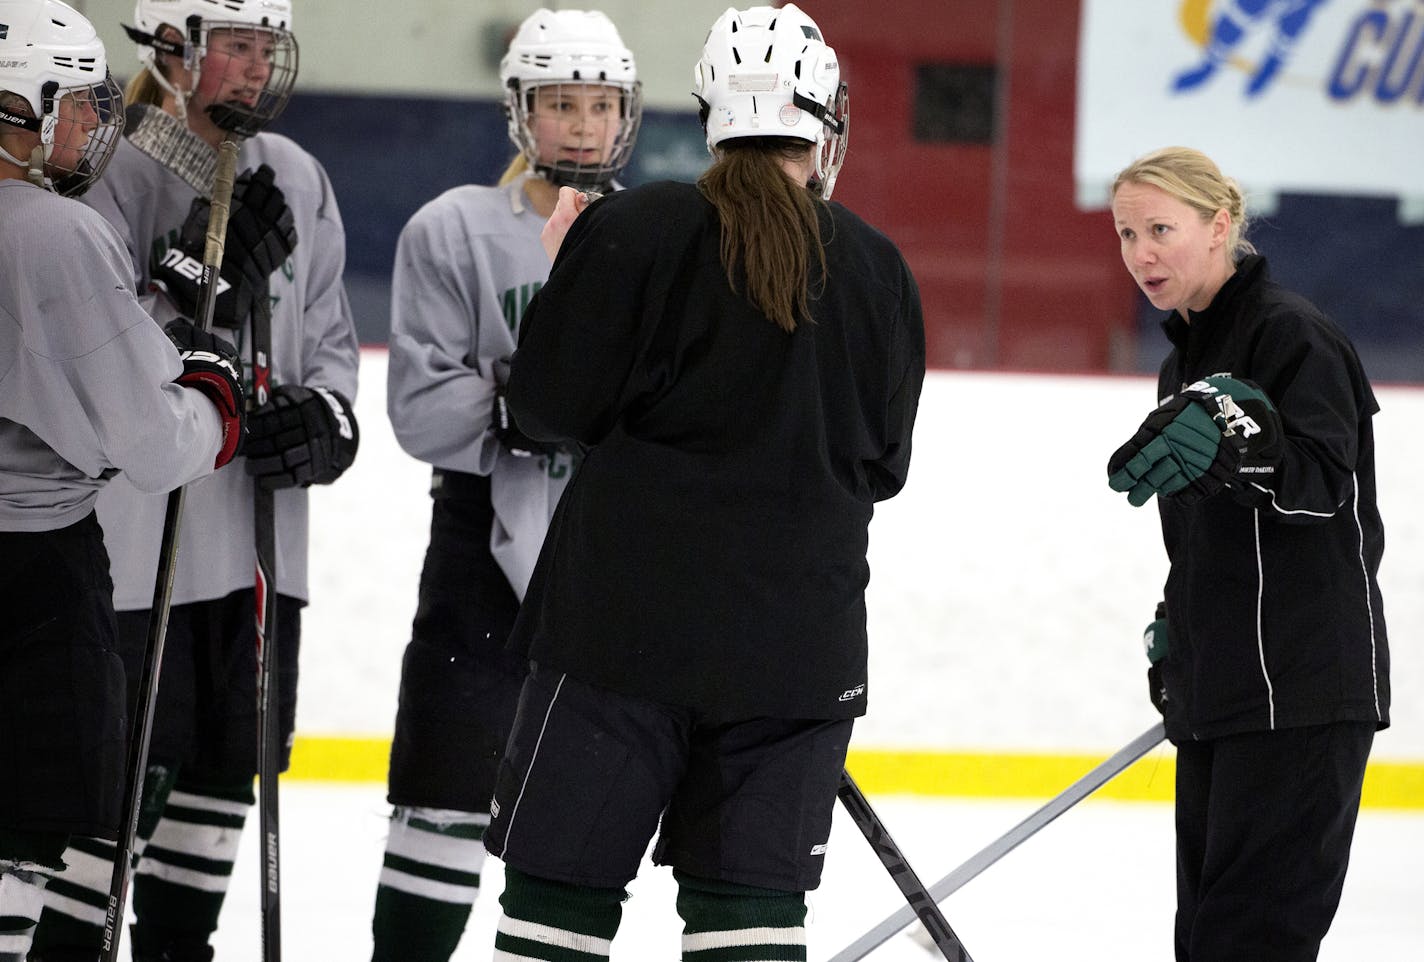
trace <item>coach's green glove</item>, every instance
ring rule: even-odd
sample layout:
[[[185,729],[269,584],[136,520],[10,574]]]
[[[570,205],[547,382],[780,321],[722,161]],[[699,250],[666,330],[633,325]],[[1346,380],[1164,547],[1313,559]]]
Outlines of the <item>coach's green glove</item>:
[[[1163,679],[1161,662],[1166,656],[1168,649],[1168,633],[1167,612],[1165,602],[1159,602],[1156,609],[1154,620],[1144,632],[1143,643],[1150,663],[1148,671],[1149,698],[1156,709],[1165,716],[1165,708],[1168,697]]]
[[[1213,376],[1191,384],[1180,393],[1197,401],[1211,414],[1227,441],[1235,447],[1240,455],[1236,473],[1239,481],[1244,484],[1255,478],[1272,479],[1281,459],[1282,423],[1274,404],[1258,386],[1247,380],[1223,376]]]
[[[1168,400],[1150,414],[1133,437],[1114,453],[1108,464],[1109,484],[1114,491],[1126,492],[1132,506],[1142,506],[1154,495],[1177,496],[1188,503],[1213,494],[1234,477],[1237,464],[1235,446],[1222,444],[1223,434],[1210,414],[1193,399],[1179,395]]]
[[[1153,494],[1172,497],[1183,503],[1196,502],[1238,482],[1238,475],[1247,479],[1273,475],[1279,457],[1280,419],[1269,399],[1250,382],[1224,377],[1211,377],[1194,383],[1153,411],[1135,435],[1114,453],[1108,464],[1109,483],[1113,490],[1127,492],[1130,503],[1141,507]]]
[[[1145,630],[1143,636],[1144,648],[1150,663],[1155,665],[1166,655],[1168,648],[1167,615],[1165,602],[1159,602],[1156,609],[1154,620]]]

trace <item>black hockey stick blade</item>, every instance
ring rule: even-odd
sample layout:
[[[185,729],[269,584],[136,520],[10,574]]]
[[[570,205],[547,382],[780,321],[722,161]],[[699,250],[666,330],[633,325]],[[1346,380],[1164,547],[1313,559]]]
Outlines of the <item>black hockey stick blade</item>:
[[[848,772],[843,769],[838,795],[844,806],[908,902],[908,906],[900,911],[907,916],[907,923],[917,918],[921,921],[935,946],[948,962],[972,962],[970,955],[943,915],[939,907]]]
[[[1165,739],[1164,725],[1159,721],[1106,760],[1095,767],[1008,832],[985,847],[931,887],[928,892],[934,904],[941,902],[1076,804],[1096,791]],[[907,908],[898,910],[832,958],[828,962],[856,962],[920,917],[916,911]]]
[[[124,806],[111,876],[101,948],[102,962],[117,962],[120,938],[125,913],[150,744],[153,716],[176,569],[178,537],[184,501],[184,490],[181,486],[170,493],[166,506],[152,603],[126,762]],[[212,187],[208,231],[200,288],[198,326],[208,330],[217,289],[231,197],[234,187],[238,147],[228,139],[220,147]]]

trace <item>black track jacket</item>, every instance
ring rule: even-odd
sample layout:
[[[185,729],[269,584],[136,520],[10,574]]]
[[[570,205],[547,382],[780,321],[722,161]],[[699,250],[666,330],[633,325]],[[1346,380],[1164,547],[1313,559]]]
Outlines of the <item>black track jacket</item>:
[[[1171,565],[1165,591],[1170,645],[1163,669],[1168,737],[1175,741],[1348,720],[1388,725],[1389,661],[1384,615],[1376,577],[1383,550],[1383,529],[1376,502],[1372,416],[1379,408],[1353,347],[1337,326],[1307,301],[1268,280],[1265,259],[1254,255],[1244,258],[1208,308],[1185,322],[1175,312],[1162,323],[1175,348],[1162,365],[1158,396],[1165,399],[1197,379],[1220,374],[1255,382],[1275,404],[1284,425],[1284,459],[1273,480],[1225,491],[1190,506],[1158,498],[1165,544]]]
[[[905,483],[926,355],[917,285],[893,243],[838,204],[821,213],[830,278],[823,291],[813,281],[812,321],[785,333],[730,286],[719,256],[720,228],[716,211],[691,184],[658,183],[607,195],[582,212],[565,239],[549,279],[526,311],[508,385],[509,408],[522,431],[541,440],[574,440],[590,450],[559,504],[509,644],[538,663],[605,688],[699,711],[707,722],[762,717],[824,719],[860,716],[866,707],[866,547],[873,502],[895,495]]]

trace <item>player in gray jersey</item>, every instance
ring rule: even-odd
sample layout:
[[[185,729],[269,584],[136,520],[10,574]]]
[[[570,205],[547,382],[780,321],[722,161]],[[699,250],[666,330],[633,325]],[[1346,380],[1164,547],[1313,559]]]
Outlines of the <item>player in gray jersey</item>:
[[[128,730],[124,683],[104,540],[93,509],[102,487],[118,478],[143,491],[161,492],[208,473],[233,456],[242,434],[242,390],[233,352],[188,327],[174,334],[202,350],[179,352],[137,302],[121,239],[100,215],[64,195],[82,193],[103,171],[122,128],[118,90],[107,77],[105,52],[91,24],[58,0],[0,0],[0,610],[0,767],[8,786],[0,795],[0,961],[18,962],[27,956],[47,881],[56,873],[71,833],[114,837],[119,829]],[[194,515],[189,524],[202,531],[205,519]]]
[[[255,305],[271,304],[273,401],[251,412],[246,457],[190,487],[187,507],[210,523],[183,526],[139,832],[142,854],[134,880],[134,959],[207,960],[245,818],[252,805],[256,754],[254,551],[254,483],[276,490],[278,698],[283,741],[289,746],[294,719],[300,608],[307,602],[308,484],[333,482],[354,457],[357,438],[351,403],[357,385],[358,343],[343,283],[344,231],[330,183],[318,161],[289,139],[261,130],[284,106],[295,78],[296,52],[288,0],[138,0],[131,32],[144,66],[127,89],[130,124],[103,181],[84,200],[117,228],[128,245],[129,266],[157,321],[187,308],[196,293],[190,279],[201,239],[194,237],[215,148],[228,135],[240,140],[239,172],[221,275],[229,288],[219,296],[215,318],[251,363],[250,313]],[[134,689],[152,596],[164,502],[118,480],[100,497],[97,511],[108,535],[120,634]],[[51,886],[35,949],[45,960],[68,959],[99,944],[113,846],[87,838],[74,843],[65,859],[80,870],[63,886]]]
[[[479,888],[493,782],[525,670],[524,662],[503,649],[558,498],[576,466],[577,452],[525,438],[504,412],[503,387],[523,310],[549,273],[539,234],[556,203],[560,184],[607,192],[629,160],[641,116],[641,95],[631,54],[606,16],[597,12],[540,9],[522,22],[501,65],[510,135],[520,152],[496,187],[462,185],[419,209],[400,236],[394,268],[388,409],[397,438],[408,453],[432,465],[432,523],[410,643],[405,651],[389,778],[389,800],[394,808],[374,913],[374,958],[380,962],[446,962],[457,946]]]

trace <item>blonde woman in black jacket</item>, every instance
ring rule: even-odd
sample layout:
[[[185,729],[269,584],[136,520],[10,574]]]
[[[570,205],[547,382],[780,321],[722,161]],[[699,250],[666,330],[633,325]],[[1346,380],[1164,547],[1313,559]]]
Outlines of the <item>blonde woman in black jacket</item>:
[[[1243,237],[1246,221],[1241,191],[1204,154],[1185,148],[1166,148],[1139,159],[1119,174],[1113,189],[1113,212],[1126,266],[1154,306],[1170,312],[1162,323],[1174,347],[1160,369],[1158,406],[1109,463],[1110,484],[1139,506],[1156,494],[1170,566],[1159,620],[1150,631],[1151,691],[1177,751],[1176,803],[1178,891],[1176,958],[1182,962],[1246,960],[1312,961],[1338,907],[1373,734],[1389,724],[1388,646],[1377,576],[1384,534],[1376,502],[1372,417],[1379,408],[1355,351],[1342,331],[1309,302],[1269,280],[1266,262]]]

